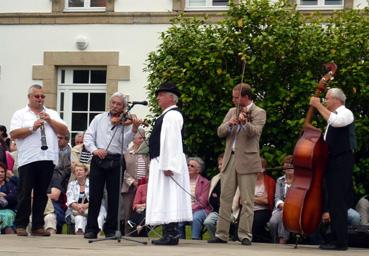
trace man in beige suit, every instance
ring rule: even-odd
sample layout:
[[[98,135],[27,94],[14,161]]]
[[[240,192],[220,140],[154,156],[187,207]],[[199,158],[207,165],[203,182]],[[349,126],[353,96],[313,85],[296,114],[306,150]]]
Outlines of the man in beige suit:
[[[229,217],[231,213],[232,200],[238,185],[240,190],[240,197],[242,208],[239,222],[238,235],[240,240],[243,245],[251,245],[253,216],[254,193],[256,178],[256,174],[262,170],[259,152],[259,142],[263,127],[266,121],[266,112],[254,104],[252,99],[253,95],[250,85],[242,83],[235,86],[232,93],[232,99],[236,107],[231,108],[226,115],[222,123],[218,128],[218,136],[221,138],[226,138],[226,146],[224,156],[223,170],[221,174],[221,194],[219,216],[215,238],[208,241],[210,243],[226,243],[228,239],[230,222]],[[237,118],[237,106],[241,109]]]

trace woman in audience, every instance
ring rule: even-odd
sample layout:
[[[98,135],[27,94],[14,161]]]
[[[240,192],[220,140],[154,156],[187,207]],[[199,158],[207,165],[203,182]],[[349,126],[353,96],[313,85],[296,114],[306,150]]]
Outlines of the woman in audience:
[[[265,169],[267,164],[265,159],[261,158],[263,168],[261,172],[257,174],[257,178],[255,188],[254,214],[253,227],[252,226],[253,241],[260,242],[265,242],[269,241],[267,233],[265,227],[271,216],[274,205],[275,183],[274,179],[269,176],[265,174]]]
[[[201,235],[203,223],[205,219],[210,211],[210,207],[208,202],[208,198],[210,186],[210,181],[200,175],[204,170],[205,166],[204,161],[198,157],[193,157],[188,159],[188,167],[190,178],[190,184],[192,199],[192,206],[193,220],[191,225],[192,229],[192,239],[197,240],[201,239]],[[186,222],[180,222],[179,225],[180,238],[185,239],[185,228]]]
[[[133,202],[133,211],[131,217],[128,221],[128,224],[132,230],[129,235],[134,236],[147,237],[148,235],[149,228],[145,227],[146,202],[147,192],[147,183],[138,186]]]
[[[77,163],[74,167],[73,171],[76,178],[76,180],[70,182],[68,186],[67,193],[67,203],[68,209],[66,215],[67,222],[75,224],[75,234],[82,235],[85,231],[85,227],[87,223],[87,219],[89,200],[89,188],[88,169],[85,164]],[[102,203],[100,210],[100,213],[98,219],[99,228],[102,230],[103,225],[105,220],[106,212],[105,208]]]
[[[121,199],[122,199],[121,207],[123,228],[124,228],[124,234],[128,234],[129,228],[127,222],[130,218],[132,214],[132,205],[138,185],[147,183],[147,179],[148,175],[149,165],[148,148],[146,143],[143,143],[145,139],[145,130],[140,127],[134,137],[132,146],[128,150],[128,152],[124,154],[126,165],[126,169],[124,175],[122,186],[122,195]]]
[[[16,195],[16,188],[15,184],[7,180],[7,169],[6,165],[2,162],[0,162],[0,229],[1,233],[10,234],[14,234],[14,229],[13,224],[14,226],[15,211],[17,202]]]

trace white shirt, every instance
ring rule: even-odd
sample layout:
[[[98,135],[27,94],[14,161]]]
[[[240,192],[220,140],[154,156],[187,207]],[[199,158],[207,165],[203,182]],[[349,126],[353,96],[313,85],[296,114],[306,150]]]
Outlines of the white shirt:
[[[57,137],[55,132],[49,124],[46,121],[44,125],[45,128],[46,140],[48,148],[47,150],[41,150],[41,133],[40,129],[38,129],[28,136],[22,139],[16,139],[17,148],[18,154],[18,167],[34,162],[39,161],[51,160],[56,166],[58,162],[58,157],[59,151]],[[10,131],[21,128],[26,128],[33,127],[34,122],[40,118],[35,114],[28,106],[15,112],[12,117],[10,125]],[[66,125],[57,112],[51,109],[44,107],[43,112],[45,112],[49,115],[51,119],[63,124]]]
[[[324,140],[326,140],[326,137],[329,125],[336,128],[339,127],[344,127],[350,124],[354,121],[354,116],[351,110],[348,109],[343,105],[334,110],[336,111],[331,113],[327,121],[328,124],[325,131],[324,136]]]
[[[111,115],[107,111],[96,116],[91,123],[86,132],[84,136],[84,144],[86,149],[91,153],[99,148],[106,149],[109,144],[108,153],[111,154],[122,154],[122,145],[121,147],[122,139],[122,125],[113,126],[111,122]],[[132,126],[124,127],[124,139],[123,152],[124,154],[127,150],[129,143],[133,140],[134,134],[132,131]],[[113,135],[115,137],[112,139]],[[109,145],[110,140],[111,144]]]

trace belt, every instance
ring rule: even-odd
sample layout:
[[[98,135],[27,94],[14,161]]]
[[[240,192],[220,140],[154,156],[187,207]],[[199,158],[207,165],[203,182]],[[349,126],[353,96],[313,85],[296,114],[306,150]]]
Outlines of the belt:
[[[107,154],[105,158],[106,159],[120,159],[121,158],[121,154]],[[92,157],[97,158],[95,157],[99,158],[99,157],[95,155]]]

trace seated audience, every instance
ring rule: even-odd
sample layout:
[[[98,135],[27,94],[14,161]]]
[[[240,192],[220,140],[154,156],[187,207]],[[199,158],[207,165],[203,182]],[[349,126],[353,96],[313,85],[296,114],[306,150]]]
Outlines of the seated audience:
[[[271,219],[268,224],[272,238],[272,242],[284,244],[287,243],[290,234],[288,230],[284,227],[283,222],[283,211],[284,201],[286,197],[287,192],[291,185],[293,181],[294,176],[293,161],[293,155],[289,155],[284,158],[283,163],[283,167],[284,175],[278,178],[276,183],[275,198],[275,207],[272,213]]]
[[[221,190],[221,184],[220,173],[222,172],[223,158],[223,153],[218,156],[218,167],[219,173],[212,178],[210,184],[209,195],[208,199],[210,207],[212,211],[208,215],[204,221],[204,225],[207,229],[212,239],[214,239],[216,230],[217,221],[219,217],[220,198]],[[231,224],[230,227],[230,233],[229,231],[230,236],[234,241],[238,239],[237,230],[238,222],[238,218],[241,206],[240,201],[239,203],[240,197],[240,193],[238,187],[233,199],[232,206],[232,213],[230,217]]]
[[[15,141],[11,141],[10,145],[10,149],[9,153],[13,159],[14,161],[13,168],[9,171],[12,171],[12,173],[16,178],[18,181],[18,162],[17,164],[18,154],[16,144],[16,142]]]
[[[89,202],[89,187],[88,170],[86,165],[79,163],[74,166],[73,170],[76,180],[70,182],[68,186],[67,193],[67,204],[68,208],[66,212],[66,217],[67,223],[74,223],[75,227],[75,234],[81,235],[84,234],[87,221],[88,210]],[[103,203],[100,209],[100,213],[98,217],[98,223],[100,230],[102,230],[106,215],[106,211]]]
[[[11,140],[8,136],[7,132],[7,128],[3,125],[0,125],[0,140],[1,138],[4,142],[5,148],[7,151],[10,151],[10,146]]]
[[[149,168],[149,161],[147,144],[143,143],[145,139],[145,130],[140,127],[134,137],[132,145],[124,155],[126,164],[126,168],[122,184],[122,197],[121,210],[122,216],[121,218],[123,223],[122,228],[124,230],[124,234],[127,234],[129,229],[127,222],[130,218],[132,213],[132,206],[135,195],[138,185],[142,184],[147,183],[148,172]]]
[[[69,134],[63,135],[59,134],[57,135],[59,150],[59,155],[58,162],[57,166],[55,166],[50,184],[48,190],[48,196],[51,200],[53,204],[55,213],[57,217],[57,233],[61,233],[62,226],[65,222],[65,212],[67,208],[66,203],[66,192],[68,183],[71,173],[71,162],[70,157],[71,153],[71,149],[68,143],[69,139]]]
[[[369,195],[365,195],[367,196],[362,197],[358,202],[356,206],[356,210],[357,210],[361,217],[361,222],[360,220],[361,225],[369,225]]]
[[[43,228],[51,234],[56,234],[57,230],[57,216],[56,216],[54,207],[51,199],[49,197],[44,212],[44,221],[45,223]]]
[[[75,135],[74,140],[74,146],[78,145],[83,144],[84,134],[84,132],[79,132]]]
[[[204,221],[204,225],[207,229],[211,237],[211,239],[215,239],[216,226],[219,213],[220,201],[221,186],[220,175],[221,170],[222,172],[223,154],[218,155],[218,171],[220,172],[211,179],[209,192],[208,199],[209,204],[211,208],[211,212],[208,215]]]
[[[0,137],[0,162],[4,163],[7,167],[8,170],[7,157],[7,153],[6,155],[7,149],[5,143],[3,139],[3,138]]]
[[[84,133],[85,132],[80,132],[76,134],[75,139],[75,145],[71,150],[71,164],[72,168],[75,164],[81,163],[86,164],[86,165],[89,171],[92,155],[85,147],[83,143]],[[76,179],[72,173],[70,177],[69,182]]]
[[[322,222],[319,229],[320,233],[320,244],[329,244],[335,241],[336,238],[333,235],[331,228],[331,219],[329,211],[325,211],[322,215]],[[348,221],[348,226],[355,225],[360,225],[360,214],[355,210],[351,208],[349,208],[347,212],[348,216],[347,222]]]
[[[128,223],[131,229],[130,232],[131,236],[140,237],[146,237],[148,236],[149,228],[145,226],[146,203],[147,191],[147,183],[138,186],[134,199],[133,204],[133,212],[130,219],[129,218]]]
[[[265,159],[261,158],[262,166],[263,167],[262,172],[258,173],[257,176],[255,187],[254,215],[252,231],[253,237],[253,241],[258,242],[269,242],[269,235],[265,228],[266,224],[269,220],[271,218],[271,214],[274,207],[275,182],[273,178],[265,174],[265,169],[267,164]]]
[[[0,162],[0,221],[0,233],[9,234],[14,234],[14,227],[15,211],[17,202],[16,193],[16,185],[13,183],[8,181],[7,176],[7,169],[6,165],[2,162]]]
[[[197,240],[201,239],[201,235],[202,231],[203,223],[207,215],[210,211],[210,207],[208,203],[208,199],[210,184],[208,180],[200,175],[205,169],[205,163],[201,158],[197,157],[193,157],[188,159],[188,166],[190,178],[190,184],[192,199],[192,206],[193,220],[191,224],[192,235],[192,239]],[[185,239],[185,228],[186,222],[180,222],[178,225],[180,234],[180,238]]]

